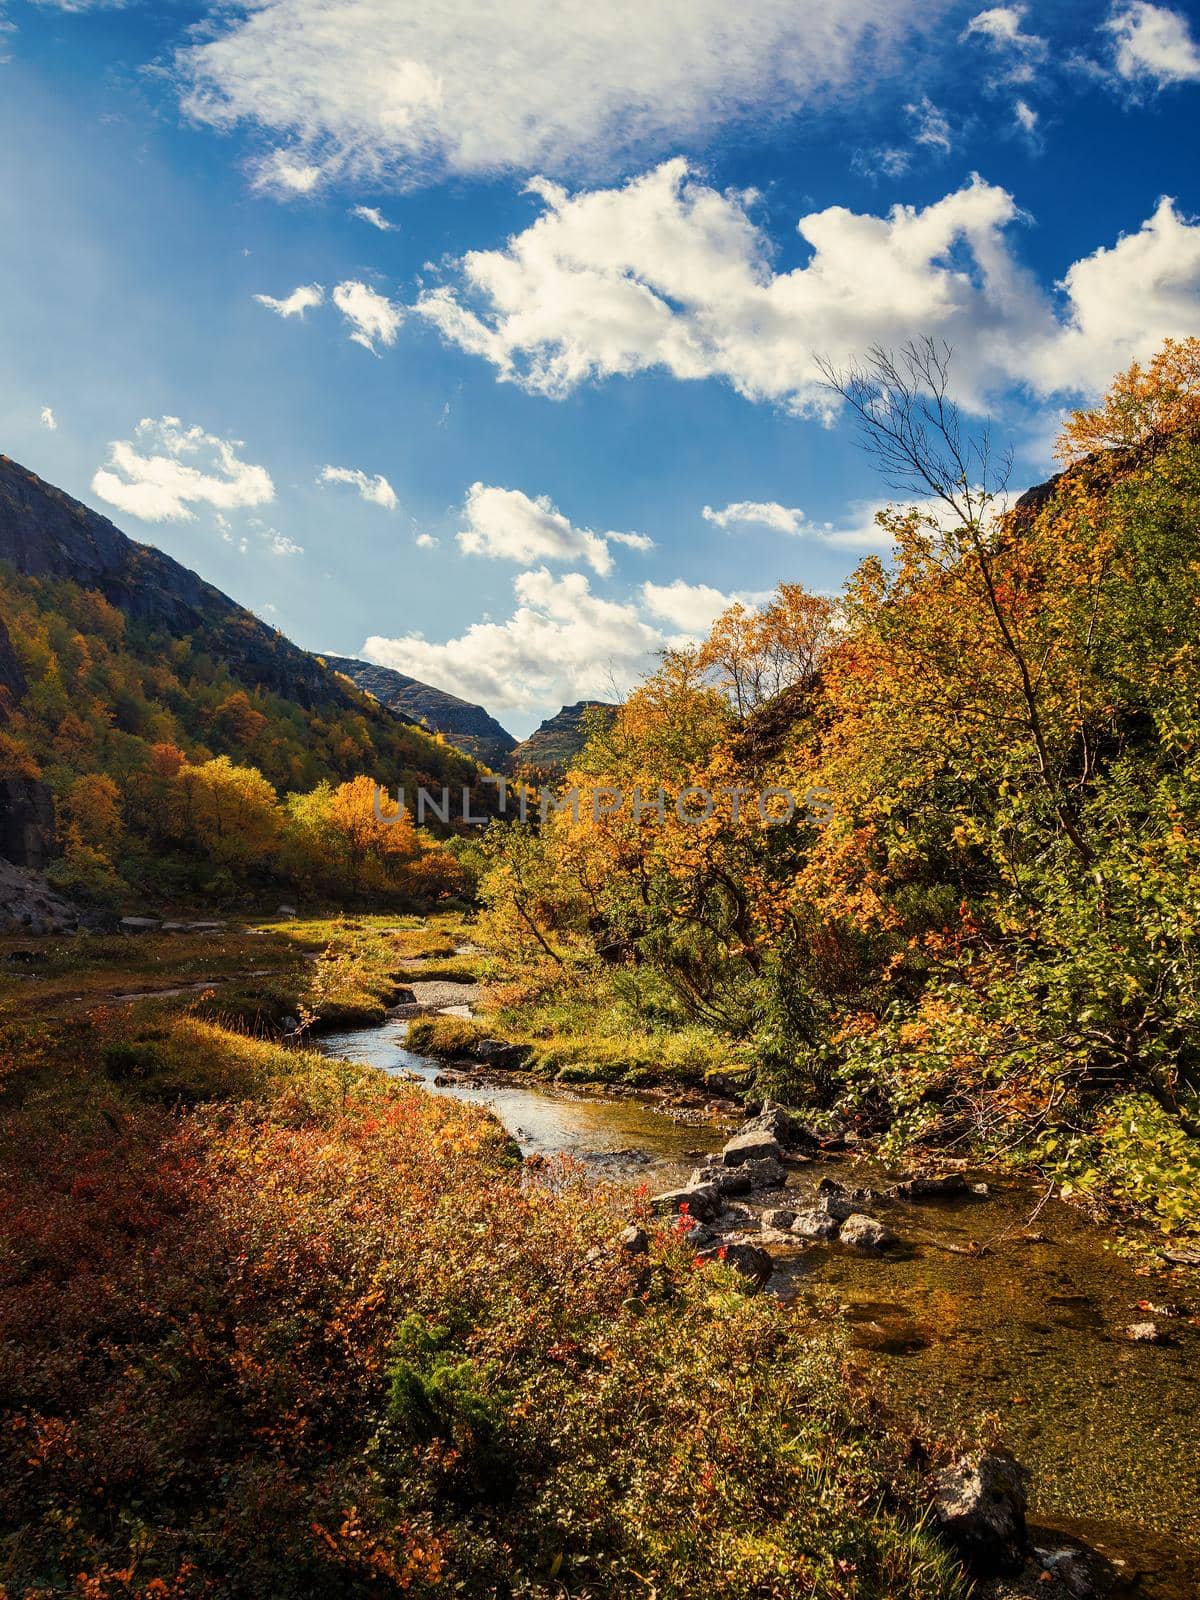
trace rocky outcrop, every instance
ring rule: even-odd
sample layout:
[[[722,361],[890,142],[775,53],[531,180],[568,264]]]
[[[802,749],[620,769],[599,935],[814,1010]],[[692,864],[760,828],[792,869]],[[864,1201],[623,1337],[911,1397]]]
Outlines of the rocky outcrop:
[[[42,875],[5,861],[0,861],[0,930],[12,934],[25,934],[36,937],[72,931],[81,924],[80,909],[52,888]]]
[[[494,770],[504,771],[517,742],[484,708],[394,670],[351,658],[325,655],[323,659],[330,668],[347,676],[361,689],[395,712],[445,737],[449,742]]]

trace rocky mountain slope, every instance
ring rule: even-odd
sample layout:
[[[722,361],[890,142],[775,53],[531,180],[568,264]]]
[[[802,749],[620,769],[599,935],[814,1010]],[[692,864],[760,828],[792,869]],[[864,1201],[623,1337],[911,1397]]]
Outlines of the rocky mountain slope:
[[[307,707],[324,702],[350,701],[344,686],[313,657],[164,552],[126,537],[113,523],[5,456],[0,454],[0,560],[10,562],[19,574],[37,579],[68,578],[82,587],[97,590],[135,623],[161,629],[175,636],[190,635],[200,647],[210,649],[244,682],[273,690]]]
[[[321,658],[334,670],[344,674],[386,706],[435,732],[440,733],[451,743],[497,771],[506,770],[510,753],[518,742],[482,707],[394,670],[351,658],[325,655]]]
[[[611,722],[617,708],[611,704],[590,700],[584,700],[563,708],[553,717],[548,719],[525,740],[515,746],[509,755],[509,771],[534,779],[560,777],[586,743],[593,719],[598,717]]]

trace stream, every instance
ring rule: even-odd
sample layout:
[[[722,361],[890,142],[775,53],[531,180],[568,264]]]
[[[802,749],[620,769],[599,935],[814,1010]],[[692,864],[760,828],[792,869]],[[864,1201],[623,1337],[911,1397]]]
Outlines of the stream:
[[[1112,1560],[1132,1593],[1153,1600],[1195,1600],[1200,1593],[1200,1440],[1196,1372],[1200,1348],[1200,1274],[1141,1273],[1108,1248],[1108,1236],[1078,1212],[1053,1200],[1029,1222],[1040,1196],[1028,1184],[987,1172],[987,1197],[968,1194],[924,1204],[870,1204],[909,1246],[896,1257],[859,1256],[823,1244],[766,1244],[777,1265],[768,1290],[843,1331],[879,1395],[922,1434],[992,1428],[1030,1469],[1030,1522],[1086,1541]],[[407,1020],[392,1019],[383,1025],[322,1036],[324,1053],[394,1073],[494,1112],[526,1154],[568,1154],[595,1168],[598,1177],[667,1189],[685,1180],[699,1151],[718,1149],[729,1133],[725,1124],[676,1120],[664,1104],[571,1090],[511,1074],[457,1073],[406,1048]],[[823,1176],[879,1188],[901,1176],[869,1161],[829,1155],[790,1171],[786,1191],[762,1191],[745,1201],[752,1212],[785,1204],[799,1211],[810,1203]],[[1167,1344],[1133,1344],[1121,1330],[1151,1318],[1170,1336]],[[959,1254],[948,1245],[965,1249],[994,1241],[989,1252]]]

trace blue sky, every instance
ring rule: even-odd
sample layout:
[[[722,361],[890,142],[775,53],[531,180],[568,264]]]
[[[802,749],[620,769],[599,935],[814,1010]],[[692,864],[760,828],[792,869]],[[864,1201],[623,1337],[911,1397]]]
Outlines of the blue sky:
[[[487,1],[267,0],[252,9],[6,1],[0,45],[0,448],[196,569],[307,647],[369,656],[482,702],[519,735],[566,701],[624,690],[665,644],[697,632],[730,597],[757,597],[784,578],[831,590],[878,539],[871,513],[887,496],[816,380],[815,356],[849,361],[869,345],[929,333],[951,340],[961,395],[1015,442],[1018,486],[1045,476],[1057,416],[1166,336],[1200,333],[1200,186],[1196,177],[1200,20],[1187,5],[1044,3],[990,7],[904,0],[629,0]]]

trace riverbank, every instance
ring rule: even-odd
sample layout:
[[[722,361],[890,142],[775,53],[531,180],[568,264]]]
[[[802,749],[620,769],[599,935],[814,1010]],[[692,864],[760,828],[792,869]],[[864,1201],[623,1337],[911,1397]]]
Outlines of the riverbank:
[[[1051,1534],[1092,1545],[1141,1596],[1192,1597],[1191,1575],[1200,1559],[1200,1460],[1191,1423],[1200,1332],[1184,1274],[1147,1274],[1112,1255],[1109,1236],[1078,1211],[1015,1175],[945,1167],[941,1193],[903,1197],[910,1170],[851,1153],[806,1147],[760,1187],[732,1194],[716,1216],[694,1205],[706,1222],[696,1243],[746,1243],[772,1258],[768,1284],[811,1335],[847,1346],[858,1383],[886,1401],[895,1423],[919,1439],[968,1435],[1000,1441],[1030,1469],[1029,1514],[1044,1545]],[[322,1048],[422,1083],[434,1093],[488,1108],[518,1140],[532,1166],[565,1153],[596,1179],[619,1179],[646,1192],[681,1189],[730,1135],[733,1120],[658,1098],[538,1082],[527,1075],[486,1068],[453,1072],[409,1049],[410,1024],[394,1022],[323,1039]],[[896,1248],[875,1252],[845,1248],[836,1239],[837,1196],[846,1194],[896,1236]],[[834,1238],[795,1235],[793,1221],[825,1208]],[[1136,1342],[1128,1330],[1150,1321],[1162,1342]]]
[[[780,1589],[816,1600],[946,1600],[966,1593],[958,1561],[923,1525],[929,1471],[843,1369],[839,1340],[813,1340],[777,1299],[750,1296],[719,1259],[703,1268],[670,1219],[646,1220],[644,1252],[619,1247],[628,1195],[553,1166],[540,1176],[516,1161],[510,1139],[484,1109],[212,1019],[211,1000],[191,995],[80,1007],[35,1029],[31,987],[25,1009],[0,1037],[0,1369],[0,1583],[8,1593],[105,1597],[372,1597],[382,1592],[610,1596],[766,1596]],[[338,961],[304,993],[337,995]]]

